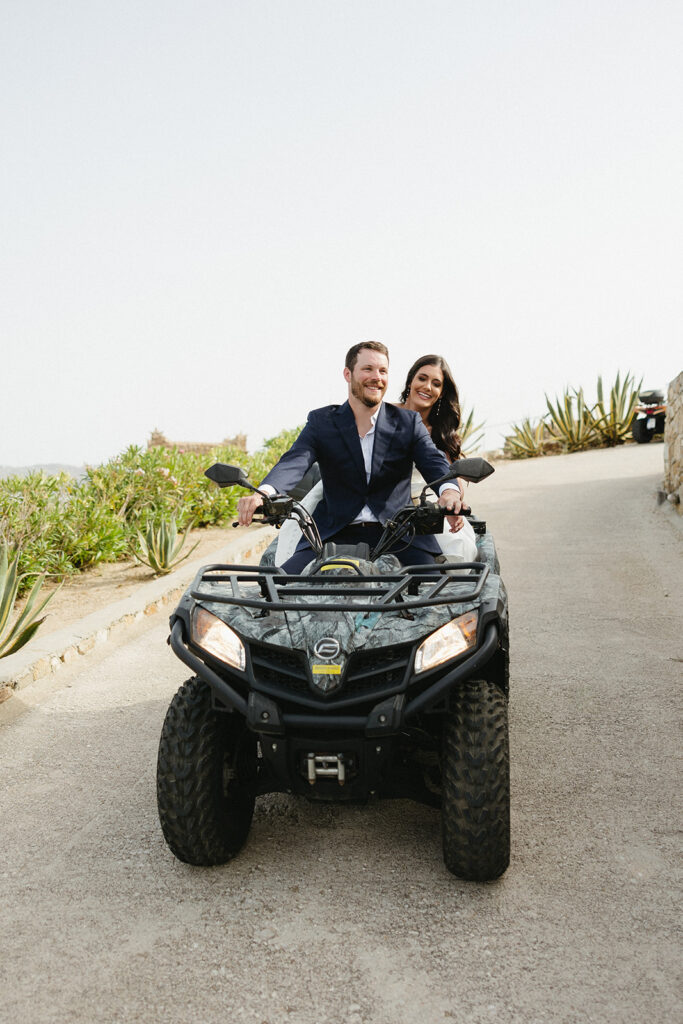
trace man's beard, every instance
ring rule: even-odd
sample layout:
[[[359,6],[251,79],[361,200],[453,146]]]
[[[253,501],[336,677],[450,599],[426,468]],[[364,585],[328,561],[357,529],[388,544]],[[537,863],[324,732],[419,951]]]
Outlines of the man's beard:
[[[381,384],[377,385],[379,392],[380,392],[376,399],[373,399],[364,393],[364,385],[352,378],[351,383],[351,389],[352,395],[369,408],[373,408],[381,402],[384,391]]]

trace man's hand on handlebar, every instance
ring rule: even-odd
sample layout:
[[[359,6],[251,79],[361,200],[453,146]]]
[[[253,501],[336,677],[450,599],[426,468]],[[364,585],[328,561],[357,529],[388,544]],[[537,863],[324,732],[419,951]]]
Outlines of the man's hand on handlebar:
[[[263,502],[262,495],[253,493],[239,498],[237,509],[238,517],[238,524],[241,526],[250,526],[253,516],[256,510],[262,506]]]
[[[462,503],[460,492],[455,488],[449,487],[443,491],[438,500],[439,506],[456,513],[460,510]],[[462,517],[455,514],[447,516],[448,521],[450,525],[450,532],[458,532],[463,526],[464,522]]]

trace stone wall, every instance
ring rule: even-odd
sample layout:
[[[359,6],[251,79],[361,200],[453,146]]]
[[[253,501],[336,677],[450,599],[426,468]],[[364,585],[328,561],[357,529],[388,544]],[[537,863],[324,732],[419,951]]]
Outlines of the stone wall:
[[[665,444],[664,460],[665,468],[664,489],[669,500],[677,506],[679,513],[683,510],[681,502],[683,496],[683,371],[669,384],[664,438]]]
[[[233,447],[246,452],[247,448],[246,444],[247,438],[245,434],[239,434],[232,438],[227,438],[220,442],[209,443],[199,442],[183,442],[169,441],[159,430],[153,430],[147,445],[148,450],[156,447],[177,448],[185,451],[202,454],[206,454],[217,448]]]

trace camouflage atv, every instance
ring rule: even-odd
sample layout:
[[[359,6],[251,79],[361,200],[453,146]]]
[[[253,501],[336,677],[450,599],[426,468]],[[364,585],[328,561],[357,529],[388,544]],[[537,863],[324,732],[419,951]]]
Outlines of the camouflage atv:
[[[471,518],[477,537],[478,561],[403,566],[387,547],[417,533],[438,533],[443,527],[444,510],[426,501],[426,487],[417,505],[403,509],[387,525],[376,548],[322,545],[313,519],[293,497],[280,494],[264,500],[262,520],[279,525],[294,516],[317,555],[301,575],[289,576],[273,563],[272,547],[258,565],[210,565],[201,569],[171,617],[171,648],[194,674],[177,692],[168,710],[160,739],[157,781],[159,817],[167,844],[178,859],[196,866],[225,863],[239,851],[247,838],[257,796],[274,792],[294,793],[315,801],[358,802],[372,797],[413,799],[441,808],[443,851],[446,868],[461,878],[484,881],[500,877],[509,864],[509,773],[507,703],[509,669],[507,600],[493,541],[483,521]],[[482,458],[454,462],[450,474],[476,482],[494,471]],[[240,468],[216,464],[206,474],[221,486],[251,486]]]

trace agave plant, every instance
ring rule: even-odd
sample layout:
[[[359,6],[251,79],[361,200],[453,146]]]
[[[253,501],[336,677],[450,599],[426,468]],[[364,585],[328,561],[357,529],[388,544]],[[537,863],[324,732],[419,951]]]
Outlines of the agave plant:
[[[593,411],[599,414],[595,419],[595,428],[603,444],[610,446],[614,446],[623,442],[630,433],[633,414],[638,401],[639,392],[642,385],[642,379],[636,386],[635,379],[628,372],[622,383],[619,372],[609,395],[609,408],[606,408],[603,393],[602,377],[598,376],[597,387],[597,394],[598,400]]]
[[[14,622],[10,625],[10,617],[14,608],[20,583],[22,578],[18,571],[19,560],[20,556],[18,550],[10,562],[7,544],[3,543],[0,547],[0,659],[13,654],[32,638],[46,617],[38,618],[56,591],[46,596],[36,608],[37,601],[44,577],[39,577],[32,586],[23,609]]]
[[[566,388],[562,400],[558,397],[554,406],[546,394],[546,401],[551,420],[550,429],[552,435],[562,442],[567,451],[578,451],[594,446],[599,440],[595,420],[592,410],[586,404],[582,388],[572,394]],[[576,409],[573,408],[576,401]]]
[[[473,423],[474,413],[473,408],[466,417],[463,409],[459,431],[461,439],[461,449],[470,453],[477,450],[483,440],[485,423],[483,422],[475,426]]]
[[[512,434],[505,436],[505,451],[513,458],[527,458],[536,457],[544,454],[545,446],[546,424],[542,418],[534,427],[530,419],[526,417],[521,424],[512,424]]]
[[[179,537],[175,517],[169,519],[161,517],[158,527],[154,522],[149,522],[144,536],[141,531],[137,531],[138,549],[135,553],[137,559],[152,568],[156,575],[163,575],[190,556],[200,542],[198,540],[182,558],[178,557],[184,546],[193,523],[189,524],[183,535]]]

